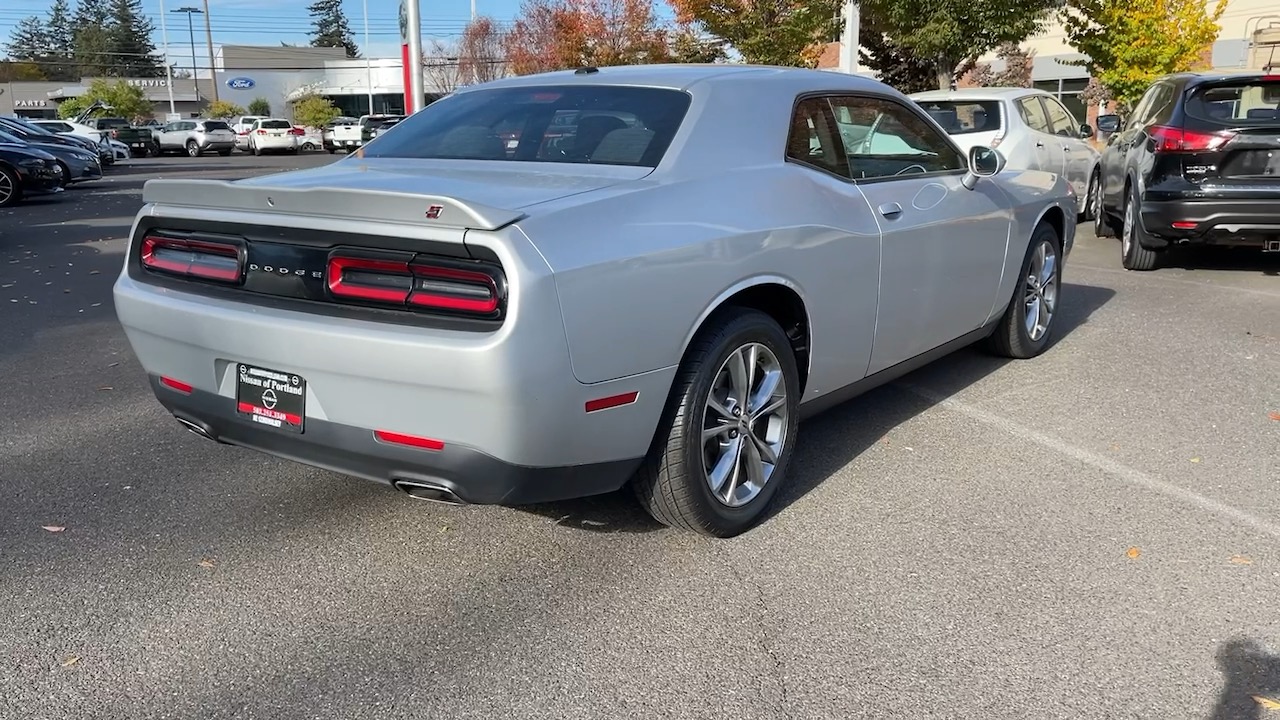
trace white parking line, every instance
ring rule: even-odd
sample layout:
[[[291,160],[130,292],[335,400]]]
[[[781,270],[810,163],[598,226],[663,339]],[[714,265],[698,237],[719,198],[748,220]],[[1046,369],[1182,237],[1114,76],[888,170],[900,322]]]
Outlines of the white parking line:
[[[1069,444],[1055,437],[1029,429],[1009,419],[916,385],[895,383],[900,387],[926,400],[1022,439],[1030,441],[1135,486],[1150,490],[1201,509],[1247,525],[1255,530],[1280,539],[1280,526],[1232,506],[1165,481],[1101,455]]]

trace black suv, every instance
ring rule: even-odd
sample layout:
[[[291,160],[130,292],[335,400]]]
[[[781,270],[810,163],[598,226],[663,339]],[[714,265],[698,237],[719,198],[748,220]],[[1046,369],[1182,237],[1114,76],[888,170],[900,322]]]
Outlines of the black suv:
[[[1095,234],[1099,237],[1121,237],[1123,267],[1133,270],[1154,270],[1161,251],[1173,244],[1195,243],[1259,248],[1266,252],[1280,252],[1280,75],[1256,71],[1231,73],[1189,72],[1159,77],[1147,91],[1122,128],[1116,115],[1099,116],[1097,123],[1100,131],[1113,133],[1102,153],[1102,182],[1097,184]]]

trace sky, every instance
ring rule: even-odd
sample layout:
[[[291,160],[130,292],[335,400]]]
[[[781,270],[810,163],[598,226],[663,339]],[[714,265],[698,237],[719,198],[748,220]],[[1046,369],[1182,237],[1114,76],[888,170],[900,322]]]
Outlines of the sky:
[[[282,42],[304,45],[309,43],[310,21],[307,8],[311,0],[208,0],[214,45],[229,44],[278,45]],[[364,1],[360,0],[343,0],[343,5],[357,44],[366,56],[400,59],[398,20],[399,0],[367,0],[370,52],[365,51]],[[173,10],[187,5],[202,8],[204,0],[142,0],[143,9],[157,27],[153,40],[159,52],[163,48],[160,28],[161,2],[166,12],[170,59],[177,67],[191,67],[191,49],[186,16]],[[447,40],[459,36],[470,18],[472,0],[419,0],[424,46],[428,47],[431,36]],[[51,0],[0,0],[0,44],[7,43],[14,26],[26,16],[35,15],[45,19]],[[521,0],[475,0],[477,14],[487,15],[501,22],[508,22],[518,13]],[[202,67],[208,64],[203,15],[192,15],[196,47],[196,61]]]

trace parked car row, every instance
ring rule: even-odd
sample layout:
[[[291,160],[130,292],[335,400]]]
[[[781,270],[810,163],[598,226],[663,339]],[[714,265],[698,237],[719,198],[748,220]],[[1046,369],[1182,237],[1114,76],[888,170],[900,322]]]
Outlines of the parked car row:
[[[103,176],[103,167],[114,163],[117,158],[117,150],[104,135],[95,140],[72,132],[55,132],[34,122],[15,117],[0,117],[0,207],[8,207],[19,203],[27,196],[59,193],[71,184],[99,179]]]

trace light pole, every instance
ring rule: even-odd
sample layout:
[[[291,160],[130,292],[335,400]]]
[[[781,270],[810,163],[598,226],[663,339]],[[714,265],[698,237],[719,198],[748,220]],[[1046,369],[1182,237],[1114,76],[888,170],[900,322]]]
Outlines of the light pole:
[[[197,102],[199,102],[198,82],[196,77],[197,69],[192,18],[192,14],[203,13],[200,9],[188,6],[176,9],[172,12],[179,13],[186,13],[188,18],[190,44],[191,48],[192,72],[193,88],[195,92]]]
[[[212,39],[210,15],[208,9],[208,0],[203,0],[204,5],[204,9],[206,36],[210,63],[211,85],[213,100],[216,103],[219,99],[218,93],[215,62]]]
[[[166,81],[169,105],[169,112],[170,116],[175,115],[176,111],[173,90],[173,85],[172,68],[169,57],[169,49],[167,35],[167,27],[164,6],[164,0],[160,0],[160,18],[162,26],[162,39],[166,69]],[[167,118],[172,121],[172,117]]]
[[[366,80],[368,88],[368,113],[373,116],[374,112],[373,85],[370,53],[369,36],[368,0],[364,0],[363,4],[364,22],[364,53],[366,56]]]

